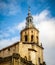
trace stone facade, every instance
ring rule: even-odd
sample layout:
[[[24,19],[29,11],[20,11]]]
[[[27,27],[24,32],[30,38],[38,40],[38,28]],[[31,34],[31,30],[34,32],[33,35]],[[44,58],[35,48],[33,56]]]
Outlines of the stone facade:
[[[43,58],[43,51],[44,47],[43,49],[42,44],[39,43],[39,30],[36,28],[35,27],[33,23],[33,16],[32,18],[31,14],[29,9],[28,16],[26,19],[26,25],[24,29],[20,32],[20,37],[21,35],[20,40],[20,42],[18,42],[12,45],[7,47],[0,50],[0,65],[46,65]]]

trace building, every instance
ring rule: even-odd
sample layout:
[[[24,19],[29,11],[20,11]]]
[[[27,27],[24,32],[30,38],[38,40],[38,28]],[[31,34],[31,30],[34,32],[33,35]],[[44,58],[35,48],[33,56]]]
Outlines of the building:
[[[0,50],[0,65],[46,65],[43,58],[43,51],[44,47],[43,49],[42,44],[40,44],[39,39],[39,30],[34,26],[33,21],[33,17],[31,16],[30,9],[28,12],[28,16],[26,18],[26,25],[24,29],[20,32],[20,37],[21,35],[20,40],[20,42],[18,42],[12,45],[7,47]]]

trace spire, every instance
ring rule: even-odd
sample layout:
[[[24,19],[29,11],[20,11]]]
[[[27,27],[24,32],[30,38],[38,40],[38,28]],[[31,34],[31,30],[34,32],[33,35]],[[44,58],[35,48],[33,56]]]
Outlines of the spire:
[[[26,26],[27,28],[34,27],[33,22],[33,17],[31,16],[30,7],[29,5],[28,12],[28,16],[26,18]]]
[[[28,16],[31,16],[30,7],[29,5],[28,12]]]

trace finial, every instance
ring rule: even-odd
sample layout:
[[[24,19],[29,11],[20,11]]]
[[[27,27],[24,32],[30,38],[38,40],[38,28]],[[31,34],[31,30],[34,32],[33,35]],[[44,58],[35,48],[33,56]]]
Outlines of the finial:
[[[28,16],[32,15],[31,14],[30,9],[30,5],[28,8]]]
[[[28,13],[30,13],[30,5],[28,8]]]
[[[41,45],[42,47],[42,42]]]

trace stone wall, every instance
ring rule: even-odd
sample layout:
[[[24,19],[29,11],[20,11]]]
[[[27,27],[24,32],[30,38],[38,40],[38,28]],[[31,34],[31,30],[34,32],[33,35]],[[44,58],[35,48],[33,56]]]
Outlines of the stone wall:
[[[16,43],[12,45],[2,49],[1,51],[0,49],[0,57],[5,57],[10,56],[14,53],[18,53],[19,51],[19,42]]]

